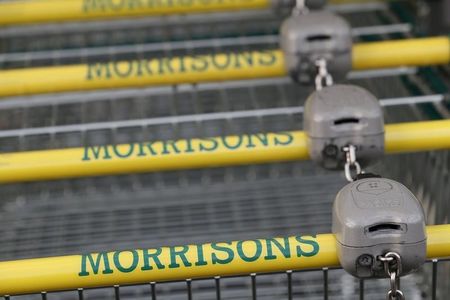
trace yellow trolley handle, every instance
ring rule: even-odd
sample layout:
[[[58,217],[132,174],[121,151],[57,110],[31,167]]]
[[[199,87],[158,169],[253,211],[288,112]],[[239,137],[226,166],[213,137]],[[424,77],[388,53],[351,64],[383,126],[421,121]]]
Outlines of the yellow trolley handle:
[[[0,71],[0,97],[30,94],[93,90],[100,89],[149,86],[236,80],[287,76],[287,72],[285,67],[284,56],[280,50],[263,50],[250,52],[234,52],[223,54],[215,54],[191,56],[152,58],[128,61],[90,63],[90,64],[8,70]],[[409,66],[419,66],[441,64],[448,64],[450,60],[450,41],[448,37],[428,38],[356,44],[353,48],[353,69],[358,70],[376,68],[383,68]]]
[[[220,12],[237,10],[260,9],[268,8],[272,5],[270,0],[124,0],[120,1],[100,0],[24,0],[10,2],[0,3],[0,26],[18,25],[38,23],[92,20],[145,16],[156,16],[178,14]]]
[[[179,246],[109,252],[89,253],[79,255],[0,262],[0,295],[13,295],[76,289],[83,288],[106,287],[116,285],[127,285],[201,278],[211,278],[215,276],[234,276],[255,273],[279,272],[290,270],[314,269],[339,266],[334,237],[331,233],[318,235],[302,235],[287,237]],[[427,256],[430,259],[450,257],[450,225],[427,226]]]
[[[58,179],[93,176],[189,169],[267,163],[308,159],[307,136],[301,131],[251,134],[171,141],[154,141],[117,145],[93,146],[82,148],[36,151],[0,154],[0,183]],[[385,149],[387,153],[394,153],[446,149],[450,149],[450,120],[407,123],[385,125]]]

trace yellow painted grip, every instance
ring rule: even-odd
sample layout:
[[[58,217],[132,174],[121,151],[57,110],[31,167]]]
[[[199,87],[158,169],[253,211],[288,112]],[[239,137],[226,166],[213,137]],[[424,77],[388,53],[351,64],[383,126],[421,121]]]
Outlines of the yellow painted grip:
[[[230,136],[172,141],[153,141],[120,145],[97,146],[81,148],[15,153],[8,153],[0,155],[0,182],[30,181],[51,179],[118,174],[215,167],[235,165],[264,163],[280,161],[289,161],[308,158],[306,143],[306,138],[303,132],[286,132],[282,133],[271,133]]]
[[[95,146],[91,147],[0,154],[0,182],[5,183],[10,182],[31,181],[120,174],[215,167],[265,163],[300,160],[308,159],[307,137],[304,132],[298,131],[255,134],[172,141],[153,141],[120,145]],[[385,125],[385,141],[387,153],[422,151],[450,148],[450,120],[409,123]]]
[[[358,44],[353,47],[353,69],[358,70],[381,68],[387,68],[403,66],[423,66],[441,64],[448,64],[450,61],[450,39],[447,37],[430,38],[412,39],[393,41],[387,41]]]
[[[386,125],[385,136],[385,149],[386,153],[399,153],[423,151],[445,149],[450,149],[450,120],[444,120],[440,121],[420,122],[392,124]]]
[[[109,287],[116,285],[123,285],[202,278],[211,278],[215,276],[233,276],[256,273],[280,272],[290,270],[319,269],[325,267],[334,267],[339,265],[336,249],[335,237],[331,234],[321,234],[316,236],[303,235],[281,238],[274,238],[170,247],[166,247],[109,252],[89,253],[78,255],[4,262],[0,262],[0,295],[14,295],[46,291],[73,290],[78,288]],[[450,225],[427,226],[427,258],[450,257]]]
[[[26,94],[47,93],[70,91],[80,91],[113,88],[138,87],[162,85],[248,79],[283,76],[285,72],[283,54],[279,51],[262,50],[262,51],[204,55],[180,57],[146,59],[135,61],[112,62],[52,67],[45,67],[0,71],[0,97]]]
[[[143,16],[152,16],[178,14],[216,12],[251,9],[258,9],[269,8],[271,4],[269,0],[123,0],[119,1],[103,0],[18,0],[20,1],[0,2],[0,25],[13,25],[37,23],[73,21],[104,19]]]
[[[215,54],[191,56],[150,58],[129,61],[93,63],[82,65],[76,65],[9,70],[0,71],[0,97],[18,95],[93,90],[100,89],[167,85],[262,78],[287,76],[283,52],[279,50],[262,50],[250,52],[234,52],[223,54]],[[449,48],[450,43],[448,37],[431,38],[358,44],[353,47],[353,69],[383,68],[420,65],[445,64],[450,63]]]

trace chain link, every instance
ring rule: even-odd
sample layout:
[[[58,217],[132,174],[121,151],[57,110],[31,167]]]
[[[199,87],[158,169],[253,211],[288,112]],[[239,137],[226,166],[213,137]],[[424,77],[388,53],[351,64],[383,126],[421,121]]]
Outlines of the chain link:
[[[322,90],[323,86],[329,86],[333,85],[333,79],[331,75],[328,71],[327,65],[327,61],[322,58],[315,61],[315,64],[317,68],[317,74],[315,80],[315,84],[317,92],[318,91]]]
[[[384,265],[384,269],[390,280],[390,289],[387,294],[387,300],[405,300],[404,294],[400,289],[400,276],[402,272],[402,265],[401,258],[399,254],[395,252],[389,252],[382,256],[377,257]]]
[[[352,182],[356,179],[353,179],[358,175],[362,173],[362,169],[360,165],[356,160],[356,147],[353,145],[348,145],[342,149],[346,154],[346,162],[344,167],[345,175],[346,179],[350,182]],[[354,177],[352,174],[352,169],[353,167],[356,174]]]
[[[306,0],[296,0],[296,5],[293,10],[292,13],[292,14],[296,16],[309,13],[309,10],[306,5]]]

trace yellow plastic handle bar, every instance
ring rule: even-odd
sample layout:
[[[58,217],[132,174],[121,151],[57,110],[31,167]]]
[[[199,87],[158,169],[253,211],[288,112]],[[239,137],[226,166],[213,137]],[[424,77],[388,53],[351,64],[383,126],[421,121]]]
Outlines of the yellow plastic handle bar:
[[[285,237],[181,246],[94,253],[88,253],[79,255],[0,262],[0,295],[11,295],[68,290],[74,290],[80,288],[109,287],[116,285],[127,285],[201,278],[211,278],[215,276],[234,276],[255,273],[279,272],[290,270],[316,269],[339,266],[334,235],[330,234],[302,235]],[[427,257],[430,259],[450,257],[450,225],[427,226]]]
[[[271,4],[270,0],[118,0],[20,0],[22,1],[0,2],[0,25],[18,25],[38,23],[76,21],[106,19],[145,16],[155,16],[177,14],[223,12],[237,10],[260,9],[269,8]]]
[[[300,160],[308,159],[307,137],[303,131],[291,131],[287,132],[248,134],[197,139],[186,139],[174,141],[154,141],[117,145],[94,146],[82,148],[78,148],[11,153],[0,154],[0,182],[4,183],[11,182],[32,181],[133,173],[202,168],[265,163]],[[450,120],[394,124],[385,126],[385,147],[387,153],[392,153],[446,149],[450,149]]]
[[[285,67],[284,56],[280,50],[263,50],[250,52],[233,52],[227,53],[190,56],[149,58],[138,60],[114,62],[104,62],[64,66],[6,70],[0,72],[0,97],[30,94],[48,93],[131,87],[137,87],[236,80],[287,76],[287,72]],[[381,68],[443,64],[448,64],[450,60],[450,41],[448,37],[431,38],[378,42],[353,45],[353,69],[358,70],[376,68]]]

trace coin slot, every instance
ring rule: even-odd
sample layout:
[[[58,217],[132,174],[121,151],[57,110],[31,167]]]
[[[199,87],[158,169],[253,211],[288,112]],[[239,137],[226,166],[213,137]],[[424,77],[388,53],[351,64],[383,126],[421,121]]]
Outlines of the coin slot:
[[[392,223],[381,223],[383,224],[378,224],[370,227],[368,228],[368,232],[371,233],[381,231],[403,231],[403,229],[401,225]]]
[[[322,41],[331,40],[332,37],[329,35],[310,35],[312,36],[308,36],[307,39],[308,42]]]
[[[359,123],[360,120],[356,118],[341,118],[343,119],[339,119],[334,121],[334,125],[351,124],[355,124]]]

